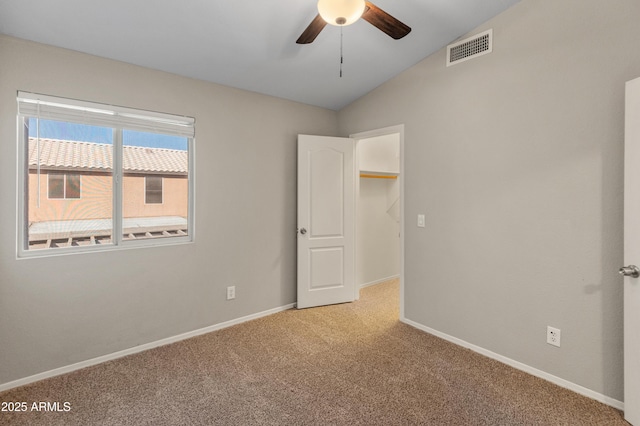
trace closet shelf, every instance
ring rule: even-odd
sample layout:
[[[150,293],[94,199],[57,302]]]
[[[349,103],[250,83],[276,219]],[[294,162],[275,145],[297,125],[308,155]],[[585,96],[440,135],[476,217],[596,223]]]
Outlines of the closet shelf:
[[[399,175],[399,173],[395,172],[386,172],[378,171],[364,170],[360,170],[360,177],[363,178],[373,178],[392,179],[396,179]]]

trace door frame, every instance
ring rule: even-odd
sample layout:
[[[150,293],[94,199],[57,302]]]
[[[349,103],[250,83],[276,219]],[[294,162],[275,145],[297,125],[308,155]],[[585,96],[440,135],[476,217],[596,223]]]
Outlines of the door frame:
[[[405,231],[404,208],[405,200],[404,181],[404,124],[400,124],[391,126],[353,134],[349,134],[349,138],[355,139],[355,165],[356,169],[355,190],[355,218],[359,217],[359,200],[360,190],[359,167],[359,144],[360,140],[365,139],[393,134],[399,134],[399,175],[400,213],[400,245],[399,262],[400,270],[399,274],[400,290],[400,314],[399,316],[401,321],[405,320],[404,313],[404,269],[404,241]],[[356,270],[355,280],[356,280],[354,300],[359,300],[360,286]],[[358,244],[356,239],[355,248],[357,257]]]

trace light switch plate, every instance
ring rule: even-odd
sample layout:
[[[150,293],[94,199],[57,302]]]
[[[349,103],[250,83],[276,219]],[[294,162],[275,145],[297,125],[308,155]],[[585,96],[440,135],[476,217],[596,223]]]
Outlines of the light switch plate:
[[[235,291],[236,290],[235,286],[230,286],[228,287],[227,288],[227,295],[226,299],[228,300],[232,300],[235,299],[236,296]]]
[[[419,214],[417,218],[417,226],[420,227],[425,227],[425,215],[423,214]]]

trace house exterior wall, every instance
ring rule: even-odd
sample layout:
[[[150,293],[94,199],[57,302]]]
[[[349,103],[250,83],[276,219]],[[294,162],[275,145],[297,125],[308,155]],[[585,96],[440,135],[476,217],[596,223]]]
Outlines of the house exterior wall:
[[[30,223],[36,222],[66,220],[101,219],[112,218],[113,195],[112,186],[112,176],[105,173],[99,173],[81,172],[81,199],[48,199],[48,170],[43,170],[40,174],[40,195],[37,190],[38,175],[36,171],[29,171],[29,197],[28,214]],[[125,218],[138,217],[180,216],[186,218],[188,213],[188,178],[178,176],[163,176],[163,204],[145,204],[145,175],[135,175],[125,175],[123,181],[123,214]]]
[[[48,199],[48,170],[40,170],[40,190],[38,194],[38,173],[34,170],[29,171],[29,188],[28,217],[29,223],[59,220],[100,219],[112,217],[113,196],[112,189],[112,178],[109,174],[80,173],[81,179],[81,199]]]
[[[125,175],[123,182],[123,215],[125,218],[130,217],[147,217],[170,216],[178,216],[186,218],[188,210],[188,181],[187,177],[163,176],[163,202],[160,204],[145,204],[145,175]]]

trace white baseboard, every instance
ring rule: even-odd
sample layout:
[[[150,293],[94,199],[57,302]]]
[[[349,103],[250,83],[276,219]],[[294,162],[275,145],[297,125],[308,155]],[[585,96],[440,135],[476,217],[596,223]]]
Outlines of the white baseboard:
[[[493,352],[465,341],[438,331],[406,318],[401,318],[401,322],[405,323],[427,333],[434,335],[457,345],[471,350],[537,377],[541,378],[557,385],[575,392],[623,411],[624,409],[624,403],[617,400],[551,374]]]
[[[399,278],[401,276],[399,275],[394,275],[392,276],[380,279],[366,283],[360,285],[360,288],[364,288],[370,286],[376,285],[390,280]]]
[[[173,343],[232,326],[287,310],[296,307],[294,303],[239,318],[181,334],[137,346],[127,349],[62,367],[47,371],[6,383],[0,384],[0,392],[49,378],[75,371],[84,368],[102,363],[126,356]]]

